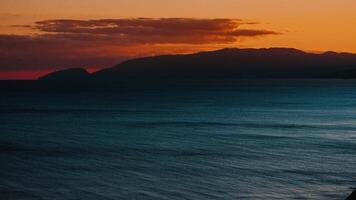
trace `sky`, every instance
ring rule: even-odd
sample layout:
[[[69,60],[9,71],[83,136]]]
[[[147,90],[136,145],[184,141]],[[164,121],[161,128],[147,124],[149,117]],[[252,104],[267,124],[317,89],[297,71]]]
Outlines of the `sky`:
[[[281,47],[296,48],[311,52],[335,51],[356,53],[356,0],[350,0],[75,0],[1,0],[0,5],[0,79],[35,79],[40,76],[53,71],[74,67],[82,67],[92,71],[112,66],[130,58],[163,54],[177,54],[213,50],[223,48],[258,48]]]

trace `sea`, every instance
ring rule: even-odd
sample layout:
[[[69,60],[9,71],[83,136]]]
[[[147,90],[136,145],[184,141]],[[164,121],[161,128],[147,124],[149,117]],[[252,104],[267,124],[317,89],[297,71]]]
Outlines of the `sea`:
[[[157,84],[151,86],[143,84],[95,87],[90,86],[73,89],[48,89],[27,88],[25,83],[21,89],[1,89],[0,94],[0,200],[77,200],[156,199],[161,200],[190,199],[194,200],[217,199],[292,199],[330,200],[345,199],[356,187],[356,81],[350,80],[241,80],[215,82],[208,84]]]

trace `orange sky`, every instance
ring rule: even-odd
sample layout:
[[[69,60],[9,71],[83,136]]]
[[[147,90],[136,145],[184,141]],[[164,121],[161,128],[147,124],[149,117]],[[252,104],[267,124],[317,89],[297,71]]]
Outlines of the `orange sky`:
[[[5,62],[0,62],[0,79],[5,78],[7,73],[16,76],[16,70],[40,72],[79,65],[83,67],[95,66],[104,67],[130,57],[152,55],[163,53],[180,53],[228,47],[291,47],[309,51],[335,51],[356,52],[356,0],[350,0],[214,0],[74,0],[1,0],[0,5],[0,55],[1,59],[5,56]],[[243,23],[258,22],[258,24],[248,25],[242,24],[218,34],[213,37],[209,35],[197,44],[192,41],[202,39],[194,36],[198,33],[189,33],[191,37],[188,43],[182,36],[188,33],[186,29],[179,29],[182,35],[174,34],[173,39],[171,33],[155,35],[157,30],[150,35],[132,35],[124,40],[136,41],[140,39],[140,44],[118,42],[106,43],[97,41],[97,37],[87,38],[97,45],[90,46],[75,42],[79,49],[73,49],[74,44],[67,44],[63,47],[53,43],[43,44],[48,41],[48,37],[34,40],[24,47],[22,38],[9,38],[8,35],[14,35],[57,34],[57,40],[60,33],[68,34],[68,30],[59,30],[57,26],[54,33],[46,23],[44,27],[15,27],[11,25],[32,25],[36,22],[45,20],[62,19],[82,20],[81,25],[90,19],[135,19],[140,17],[155,18],[214,19],[218,18],[233,19],[242,19]],[[58,51],[50,53],[46,62],[38,61],[39,57],[43,53],[33,54],[26,54],[31,47],[43,50],[50,47],[63,48],[63,51],[71,51],[69,55],[63,55],[64,63],[58,55]],[[236,27],[249,31],[247,36],[236,35],[231,38],[224,33],[235,31]],[[81,63],[79,58],[85,58],[100,54],[95,60],[91,60]],[[267,34],[261,33],[251,36],[251,31],[269,31],[277,34]],[[23,67],[18,67],[22,62],[11,62],[15,60],[17,55],[23,57]],[[177,22],[168,22],[168,26],[175,27]],[[173,45],[171,39],[183,40]],[[30,67],[37,63],[44,66],[37,68]],[[98,22],[91,22],[90,26],[96,26]],[[61,24],[60,26],[68,28],[68,24]],[[212,22],[208,22],[209,26],[216,26]],[[133,30],[128,31],[137,32],[137,27]],[[188,23],[196,24],[188,19]],[[128,23],[141,23],[136,21]],[[220,27],[215,31],[221,31]],[[7,51],[9,45],[11,50]],[[163,43],[162,40],[169,40]],[[141,41],[144,37],[146,41]],[[24,77],[23,72],[20,77]]]

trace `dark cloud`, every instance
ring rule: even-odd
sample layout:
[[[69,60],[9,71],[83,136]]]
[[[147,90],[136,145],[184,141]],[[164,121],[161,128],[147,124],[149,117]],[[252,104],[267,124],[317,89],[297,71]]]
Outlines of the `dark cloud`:
[[[240,30],[236,30],[229,33],[230,34],[234,36],[240,37],[244,36],[251,37],[267,35],[276,35],[280,34],[280,33],[273,31],[265,30],[261,30],[245,29],[238,29]]]
[[[66,20],[60,19],[39,21],[32,25],[23,25],[22,28],[31,29],[37,34],[29,35],[0,35],[0,71],[23,70],[60,69],[60,68],[93,66],[104,67],[110,66],[122,60],[133,56],[150,55],[150,53],[158,53],[155,48],[163,49],[162,45],[171,45],[166,48],[174,48],[174,45],[198,48],[196,47],[207,45],[227,45],[234,44],[238,41],[240,37],[257,37],[269,35],[275,35],[280,33],[269,30],[263,30],[250,28],[259,23],[246,21],[238,19],[204,19],[182,18],[164,18],[160,19],[144,18],[135,18],[131,19],[111,19],[89,20]]]
[[[161,19],[141,18],[135,19],[113,19],[91,20],[49,20],[36,22],[33,28],[46,32],[85,33],[101,33],[105,34],[109,33],[124,34],[129,34],[160,33],[157,31],[162,31],[163,33],[170,32],[191,32],[189,33],[202,31],[213,32],[219,32],[225,30],[233,29],[244,23],[240,20],[230,19],[201,19],[179,18],[165,18]]]
[[[164,18],[160,19],[142,18],[137,18],[135,19],[112,19],[90,20],[49,20],[36,22],[31,28],[44,32],[59,34],[80,34],[105,36],[115,40],[117,42],[124,42],[122,41],[145,43],[185,43],[189,44],[204,43],[223,43],[236,41],[236,37],[249,37],[278,34],[275,31],[247,29],[239,30],[240,25],[255,25],[257,22],[245,22],[239,19],[204,19],[182,18]]]

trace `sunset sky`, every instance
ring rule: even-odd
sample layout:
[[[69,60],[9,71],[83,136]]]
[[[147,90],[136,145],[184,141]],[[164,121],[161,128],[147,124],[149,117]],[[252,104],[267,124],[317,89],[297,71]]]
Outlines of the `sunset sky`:
[[[188,53],[205,50],[211,50],[228,47],[248,48],[275,47],[291,47],[314,52],[331,51],[356,53],[356,0],[350,0],[172,0],[18,0],[1,0],[0,5],[0,79],[34,79],[43,74],[60,69],[75,67],[83,67],[91,71],[102,68],[111,66],[129,58],[162,54]]]

